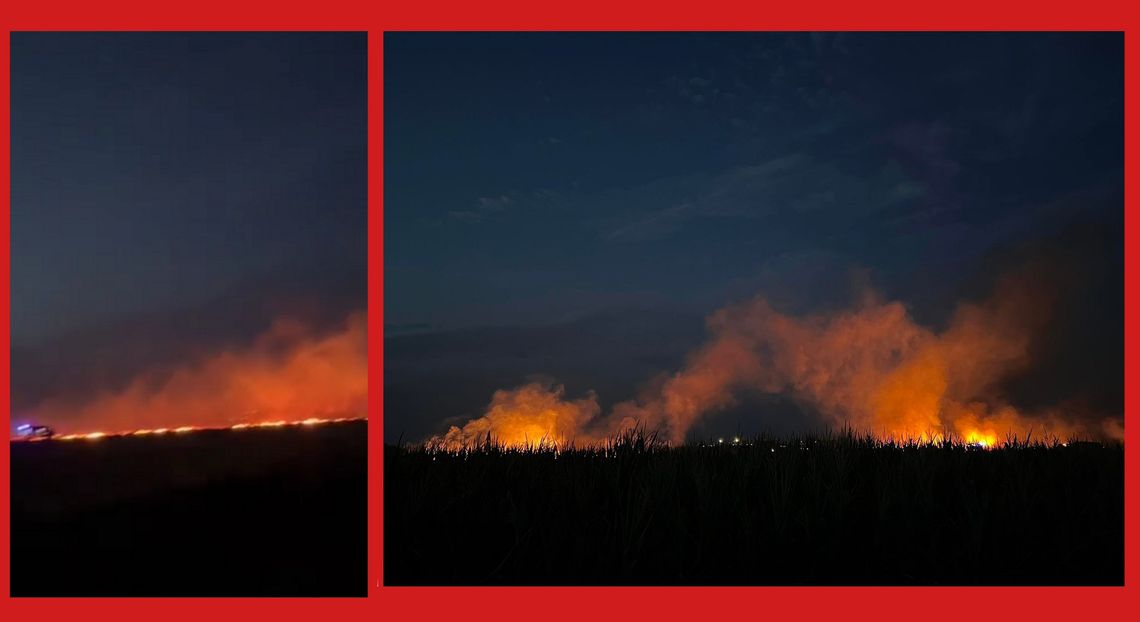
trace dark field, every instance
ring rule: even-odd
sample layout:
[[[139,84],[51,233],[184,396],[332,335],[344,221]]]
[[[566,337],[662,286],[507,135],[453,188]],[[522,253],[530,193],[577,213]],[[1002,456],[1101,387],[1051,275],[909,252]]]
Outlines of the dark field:
[[[12,596],[365,596],[366,592],[366,422],[351,422],[317,426],[169,434],[158,437],[11,443],[11,586]]]
[[[469,585],[744,584],[767,585],[1121,585],[1123,580],[1123,447],[1077,444],[1066,446],[1014,445],[992,450],[955,446],[899,447],[842,437],[785,441],[759,440],[739,445],[650,449],[631,441],[613,451],[517,452],[490,448],[459,455],[393,446],[385,447],[385,583],[392,585]]]

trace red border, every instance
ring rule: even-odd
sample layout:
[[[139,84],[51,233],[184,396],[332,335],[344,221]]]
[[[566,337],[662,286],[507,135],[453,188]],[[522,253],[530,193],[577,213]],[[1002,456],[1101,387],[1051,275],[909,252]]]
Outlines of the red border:
[[[0,141],[4,145],[0,161],[0,180],[4,189],[2,202],[3,212],[0,216],[0,244],[4,250],[0,254],[0,280],[4,305],[0,305],[0,319],[10,328],[10,170],[10,123],[4,122],[0,128]],[[2,485],[2,527],[5,536],[0,537],[0,552],[6,561],[10,559],[10,547],[9,476],[9,445],[5,443],[0,458],[0,471],[3,475]],[[8,117],[10,85],[9,77],[10,33],[5,30],[0,51],[0,99],[3,103],[5,119]],[[5,423],[10,431],[10,356],[2,356],[0,360],[0,383],[3,391],[3,402],[5,410]],[[9,566],[6,562],[2,572],[4,596],[10,593]],[[0,338],[0,347],[5,352],[10,352],[10,333],[4,329]]]
[[[383,372],[382,31],[393,30],[1125,30],[1136,24],[1136,11],[1123,2],[1082,1],[1078,12],[1026,0],[998,4],[990,0],[963,0],[949,10],[908,0],[766,4],[705,1],[692,8],[647,1],[624,7],[610,1],[582,0],[568,7],[520,1],[410,3],[400,6],[327,0],[311,5],[203,0],[185,8],[147,0],[93,3],[36,1],[3,8],[4,41],[0,53],[0,101],[7,118],[9,97],[9,30],[368,30],[369,63],[369,393],[369,599],[10,599],[9,593],[9,449],[5,443],[0,460],[0,491],[3,564],[0,569],[0,617],[16,620],[114,618],[118,620],[199,620],[217,614],[289,620],[467,617],[571,619],[617,617],[713,618],[727,614],[817,618],[865,614],[880,619],[960,620],[964,618],[1066,619],[1121,619],[1138,610],[1137,539],[1137,503],[1138,460],[1130,455],[1140,441],[1140,428],[1126,424],[1126,587],[1106,588],[405,588],[379,587],[382,575],[382,376]],[[1126,212],[1136,193],[1126,187],[1125,240],[1125,348],[1126,414],[1135,411],[1138,367],[1132,362],[1140,347],[1136,331],[1128,327],[1137,304],[1137,254],[1129,243],[1137,239],[1137,219]],[[9,325],[9,123],[0,128],[3,196],[0,230],[3,288],[0,320]],[[1126,32],[1126,103],[1136,100],[1138,53],[1134,38]],[[1136,178],[1137,128],[1126,123],[1126,176]],[[3,404],[9,404],[9,358],[3,355],[0,370]],[[10,337],[5,330],[0,347],[7,352]]]

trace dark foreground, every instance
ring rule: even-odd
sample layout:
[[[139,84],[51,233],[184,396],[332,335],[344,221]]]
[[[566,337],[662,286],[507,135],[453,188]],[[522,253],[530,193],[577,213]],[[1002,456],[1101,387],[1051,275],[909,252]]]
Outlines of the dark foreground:
[[[1123,580],[1123,449],[1121,445],[1018,446],[992,450],[958,447],[887,447],[852,439],[833,439],[652,450],[631,444],[615,452],[509,452],[487,449],[460,456],[389,446],[385,448],[385,583],[392,585],[506,584],[581,585],[615,584],[894,585],[1121,585]]]
[[[366,423],[352,422],[318,426],[168,434],[160,437],[11,443],[11,590],[13,596],[357,596],[366,595]]]

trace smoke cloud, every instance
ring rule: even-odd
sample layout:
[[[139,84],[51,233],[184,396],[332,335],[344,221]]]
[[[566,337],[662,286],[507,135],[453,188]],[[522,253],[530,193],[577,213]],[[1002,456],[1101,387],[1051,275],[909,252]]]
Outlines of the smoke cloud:
[[[161,372],[140,372],[121,389],[84,396],[49,397],[24,413],[34,420],[72,431],[111,431],[191,425],[203,427],[265,421],[364,416],[367,408],[367,324],[365,312],[354,312],[333,330],[319,331],[297,320],[280,319],[251,343],[243,346],[226,346],[213,353]]]
[[[490,436],[506,444],[527,444],[541,438],[590,444],[635,427],[660,432],[670,443],[682,443],[699,419],[733,406],[746,391],[783,395],[835,427],[844,426],[885,438],[935,440],[948,438],[992,445],[1010,436],[1122,438],[1121,413],[1094,409],[1078,400],[1066,399],[1027,408],[1014,403],[1009,389],[1034,373],[1042,347],[1057,331],[1055,308],[1067,308],[1057,281],[1042,277],[1041,264],[1029,264],[1000,276],[984,301],[957,303],[940,331],[917,323],[902,302],[886,300],[867,290],[856,303],[840,311],[796,316],[777,311],[763,296],[723,308],[707,319],[708,341],[689,355],[684,369],[651,380],[635,399],[619,403],[603,417],[594,395],[568,402],[561,387],[531,384],[512,390],[497,390],[485,416],[428,441],[455,448]]]
[[[562,445],[568,442],[589,443],[600,440],[589,435],[588,426],[599,416],[601,409],[593,392],[578,400],[569,401],[564,398],[564,386],[533,382],[511,390],[500,390],[495,392],[484,416],[471,421],[461,428],[452,426],[446,434],[433,439],[433,443],[451,447],[463,447],[483,443],[490,435],[496,442],[510,445]]]

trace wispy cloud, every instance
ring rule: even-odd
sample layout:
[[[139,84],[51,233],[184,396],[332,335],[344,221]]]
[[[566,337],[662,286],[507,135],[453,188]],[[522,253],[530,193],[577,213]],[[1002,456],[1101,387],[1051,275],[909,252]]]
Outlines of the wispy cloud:
[[[535,210],[548,208],[558,203],[563,198],[563,194],[551,189],[541,188],[535,190],[523,192],[513,191],[495,195],[485,196],[477,198],[469,209],[448,211],[447,216],[449,220],[470,225],[479,224],[506,217],[510,212],[519,214]]]
[[[644,209],[629,211],[611,220],[601,234],[604,239],[615,242],[634,242],[662,239],[679,233],[687,226],[701,220],[757,220],[779,213],[828,218],[842,212],[849,216],[871,213],[922,196],[925,187],[905,176],[899,168],[889,163],[875,175],[855,175],[834,164],[797,153],[771,159],[757,164],[735,167],[702,179],[694,179],[662,192],[660,182],[631,192],[624,200],[629,204],[651,206]]]
[[[471,209],[449,211],[448,216],[452,219],[467,223],[479,223],[494,215],[508,210],[516,201],[504,193],[504,195],[479,197]]]

